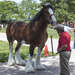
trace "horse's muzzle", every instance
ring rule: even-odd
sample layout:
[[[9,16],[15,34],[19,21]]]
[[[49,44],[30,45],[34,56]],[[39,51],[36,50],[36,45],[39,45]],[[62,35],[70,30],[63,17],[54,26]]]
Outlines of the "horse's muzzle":
[[[53,26],[56,25],[57,21],[56,22],[56,17],[53,15],[51,15],[51,23]]]

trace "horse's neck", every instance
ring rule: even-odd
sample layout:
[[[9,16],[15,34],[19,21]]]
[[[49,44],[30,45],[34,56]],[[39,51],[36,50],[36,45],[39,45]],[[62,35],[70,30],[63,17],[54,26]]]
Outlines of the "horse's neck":
[[[39,28],[39,30],[42,26],[42,28],[46,28],[48,24],[47,23],[44,16],[41,16],[37,21],[37,19],[32,22],[30,22],[30,27],[32,28],[36,27],[34,28]]]
[[[46,21],[44,16],[43,15],[40,19],[39,23],[41,23],[39,27],[40,28],[43,30],[47,30],[46,29],[48,25],[48,23]]]

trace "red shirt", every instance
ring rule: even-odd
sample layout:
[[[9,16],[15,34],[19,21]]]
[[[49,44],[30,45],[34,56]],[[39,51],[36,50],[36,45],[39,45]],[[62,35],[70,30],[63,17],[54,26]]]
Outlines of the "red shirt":
[[[58,49],[62,47],[61,46],[65,45],[66,43],[67,46],[66,51],[69,51],[70,49],[70,42],[71,38],[69,34],[70,33],[64,32],[62,32],[59,38],[58,45]]]

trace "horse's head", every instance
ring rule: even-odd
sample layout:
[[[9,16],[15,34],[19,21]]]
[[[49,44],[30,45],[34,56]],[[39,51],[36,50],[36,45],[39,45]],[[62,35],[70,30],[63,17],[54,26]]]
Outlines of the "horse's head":
[[[45,17],[46,15],[46,20],[53,25],[57,24],[56,23],[56,19],[53,12],[53,9],[50,3],[45,3],[47,4],[42,4],[44,13]]]

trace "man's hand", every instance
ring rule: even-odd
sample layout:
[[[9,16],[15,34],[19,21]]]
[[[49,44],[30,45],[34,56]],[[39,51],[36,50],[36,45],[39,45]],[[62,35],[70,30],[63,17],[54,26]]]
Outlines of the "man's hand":
[[[67,46],[68,45],[63,45],[58,51],[56,54],[57,54],[61,52],[66,50]]]

